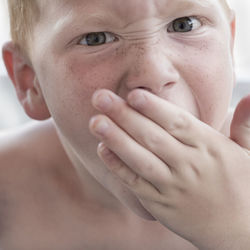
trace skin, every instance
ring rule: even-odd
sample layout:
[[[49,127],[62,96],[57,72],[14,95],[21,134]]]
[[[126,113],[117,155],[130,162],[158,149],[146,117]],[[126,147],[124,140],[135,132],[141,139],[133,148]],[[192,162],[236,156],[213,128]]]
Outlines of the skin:
[[[11,43],[4,47],[4,58],[9,74],[16,88],[18,96],[27,114],[33,118],[43,120],[52,116],[53,120],[45,124],[45,131],[50,131],[56,138],[55,129],[60,140],[56,140],[60,146],[55,157],[51,156],[39,161],[49,167],[61,165],[62,177],[70,176],[66,190],[77,194],[71,203],[64,191],[54,191],[53,195],[62,205],[48,204],[48,208],[68,207],[71,213],[63,212],[62,216],[51,213],[59,221],[67,220],[65,224],[51,229],[50,234],[60,228],[59,234],[65,235],[70,224],[79,233],[79,237],[69,234],[69,242],[78,242],[80,236],[92,245],[86,248],[98,249],[112,241],[109,237],[120,231],[122,236],[117,236],[117,244],[126,246],[126,239],[131,239],[129,249],[137,249],[143,244],[150,249],[196,249],[229,249],[238,234],[244,238],[249,233],[238,230],[241,219],[247,224],[248,220],[246,212],[250,205],[243,202],[245,196],[236,197],[234,193],[242,193],[249,177],[249,156],[241,139],[236,143],[218,132],[223,129],[234,84],[234,75],[232,54],[234,30],[234,20],[228,20],[218,1],[178,1],[164,0],[134,1],[130,0],[82,1],[40,1],[42,13],[41,20],[35,27],[30,52],[32,58],[25,58]],[[79,43],[84,34],[101,31],[114,33],[113,41],[100,46],[87,46]],[[167,32],[173,20],[185,16],[197,16],[195,30],[185,33]],[[40,136],[49,142],[50,147],[41,147],[48,153],[54,148],[49,133],[41,134],[37,128],[38,137],[28,142],[29,150],[38,143]],[[247,120],[235,117],[232,138],[236,141],[247,134],[239,132],[239,136],[233,133]],[[233,221],[234,229],[226,235],[221,223],[227,222],[229,217]],[[45,176],[52,182],[50,190],[55,190],[55,180],[47,170]],[[248,102],[247,98],[237,114],[247,110]],[[239,185],[233,181],[236,173],[244,184]],[[84,216],[84,224],[75,222],[79,216]],[[237,216],[242,205],[245,209],[241,218]],[[146,97],[146,103],[138,103],[142,94]],[[101,231],[105,240],[93,237]],[[129,233],[132,227],[136,236],[135,240]],[[148,243],[145,234],[152,235]],[[107,107],[110,98],[114,105]],[[100,127],[103,121],[110,126]],[[32,225],[38,227],[36,221],[31,220]],[[150,221],[157,219],[164,227],[158,223]],[[109,248],[118,249],[116,244]],[[93,215],[93,207],[98,209]],[[221,238],[226,238],[225,242],[220,242]],[[171,148],[171,154],[165,149]],[[65,182],[61,180],[60,184],[64,186]],[[234,207],[229,209],[233,201]],[[93,222],[98,214],[98,220]]]
[[[134,196],[123,192],[124,187],[113,178],[109,174],[96,156],[97,140],[93,139],[88,129],[88,123],[91,117],[98,112],[91,106],[91,98],[96,89],[106,88],[113,91],[124,99],[131,90],[138,88],[143,88],[187,110],[195,116],[215,128],[220,129],[226,117],[228,107],[234,82],[233,64],[231,55],[232,45],[231,31],[223,11],[219,4],[214,1],[210,2],[210,8],[201,9],[197,4],[187,11],[183,8],[178,9],[179,4],[168,1],[157,2],[151,1],[144,6],[145,11],[141,12],[141,8],[135,8],[135,4],[130,1],[121,8],[120,2],[108,1],[104,5],[98,1],[75,1],[64,4],[56,2],[51,6],[41,2],[44,16],[34,31],[33,55],[32,63],[49,111],[55,121],[67,151],[72,156],[72,147],[75,153],[74,157],[80,158],[82,164],[76,168],[86,177],[85,169],[127,205],[132,208],[136,201],[137,207],[136,212],[143,216],[148,217],[146,212]],[[173,19],[193,13],[194,9],[201,15],[212,22],[203,26],[191,35],[182,35],[174,33],[166,33],[166,27]],[[114,43],[109,43],[103,46],[87,48],[76,44],[84,33],[107,30],[122,38]],[[104,19],[112,24],[103,24],[99,20],[92,21],[86,16],[81,15],[82,11]],[[56,15],[51,12],[57,6],[58,10]],[[142,6],[139,1],[136,6]],[[167,16],[163,21],[162,15]],[[114,9],[114,13],[107,10]],[[82,27],[82,22],[87,24]],[[67,121],[64,120],[67,113]]]
[[[181,109],[143,90],[134,90],[129,94],[128,103],[139,112],[141,116],[108,91],[103,91],[93,101],[97,107],[105,113],[107,117],[101,115],[93,118],[90,125],[93,132],[102,142],[98,147],[99,154],[110,170],[117,175],[126,186],[130,188],[139,199],[145,208],[163,225],[187,239],[200,249],[234,249],[238,247],[245,250],[249,245],[249,210],[250,204],[245,195],[250,193],[245,189],[250,177],[250,155],[249,151],[241,147],[233,141],[209,127]],[[114,104],[109,106],[101,102],[102,96],[110,96]],[[232,156],[227,154],[233,152]],[[233,224],[233,228],[229,229]]]

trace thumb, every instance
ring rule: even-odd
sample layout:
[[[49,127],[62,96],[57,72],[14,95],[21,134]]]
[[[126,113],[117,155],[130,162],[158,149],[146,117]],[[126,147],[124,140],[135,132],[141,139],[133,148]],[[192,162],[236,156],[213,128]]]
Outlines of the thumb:
[[[235,111],[234,114],[231,125],[231,133],[230,131],[231,139],[233,140],[238,144],[243,147],[249,150],[250,150],[250,95],[248,95],[240,101],[240,102],[237,106]]]

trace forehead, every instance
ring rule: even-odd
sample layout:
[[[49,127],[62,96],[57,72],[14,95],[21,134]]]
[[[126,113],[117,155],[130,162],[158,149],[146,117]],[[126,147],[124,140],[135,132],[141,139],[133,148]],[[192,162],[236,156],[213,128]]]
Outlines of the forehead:
[[[99,13],[101,12],[106,15],[116,15],[122,18],[130,18],[134,16],[142,16],[150,14],[160,14],[165,15],[166,12],[171,10],[172,12],[176,10],[174,9],[183,10],[193,8],[193,9],[201,7],[205,8],[212,7],[216,7],[221,6],[220,2],[224,2],[224,0],[145,0],[89,0],[39,0],[39,7],[42,13],[48,17],[48,15],[53,15],[56,17],[63,15],[65,15],[65,12],[71,12],[71,14],[76,14],[80,15],[85,16],[89,14]]]

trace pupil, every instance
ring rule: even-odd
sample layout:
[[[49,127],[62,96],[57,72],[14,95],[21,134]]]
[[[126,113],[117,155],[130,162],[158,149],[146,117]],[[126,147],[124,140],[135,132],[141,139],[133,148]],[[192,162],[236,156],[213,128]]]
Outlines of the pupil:
[[[189,18],[182,18],[178,20],[177,19],[174,25],[174,31],[179,32],[187,32],[191,31],[193,27],[192,20]]]
[[[106,42],[106,38],[104,33],[92,33],[88,35],[86,39],[87,39],[87,43],[89,46],[93,46],[103,44]]]
[[[186,25],[183,23],[180,24],[180,29],[183,30],[185,30]]]

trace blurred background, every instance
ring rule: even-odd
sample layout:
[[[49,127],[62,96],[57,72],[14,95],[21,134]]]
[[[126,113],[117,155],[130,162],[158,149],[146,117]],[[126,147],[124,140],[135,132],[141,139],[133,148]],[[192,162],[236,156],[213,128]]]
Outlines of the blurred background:
[[[249,50],[250,42],[250,0],[228,0],[231,7],[235,10],[237,18],[237,31],[236,38],[235,57],[237,80],[237,86],[235,89],[231,107],[234,107],[242,97],[250,93],[250,48]],[[7,73],[3,64],[2,57],[0,57],[0,127],[0,132],[6,131],[6,129],[14,128],[29,121],[29,118],[26,116],[18,102],[13,88],[7,76]],[[10,40],[8,18],[8,14],[6,0],[0,0],[0,48],[6,41]]]

